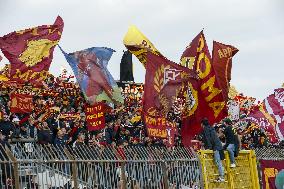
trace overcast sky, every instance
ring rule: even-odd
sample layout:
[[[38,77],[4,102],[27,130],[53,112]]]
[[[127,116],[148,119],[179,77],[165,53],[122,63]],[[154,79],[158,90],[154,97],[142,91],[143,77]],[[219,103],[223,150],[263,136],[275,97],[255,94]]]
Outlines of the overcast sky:
[[[71,52],[97,46],[106,46],[116,50],[111,59],[108,66],[115,79],[119,79],[119,66],[124,47],[122,40],[130,24],[136,25],[150,40],[162,54],[172,61],[179,62],[180,57],[186,46],[203,28],[210,51],[212,50],[212,41],[214,40],[237,47],[240,51],[235,56],[233,60],[232,83],[238,90],[246,95],[253,96],[260,100],[272,93],[274,88],[280,87],[284,81],[284,0],[278,0],[152,0],[26,0],[0,0],[0,35],[2,36],[13,31],[40,25],[53,23],[57,15],[61,16],[65,23],[63,34],[60,43],[66,52]],[[64,67],[71,71],[71,69],[58,48],[56,48],[50,70],[55,75],[59,75],[60,68]],[[136,82],[144,82],[145,70],[135,57],[134,60],[134,77]],[[5,59],[0,63],[0,67],[9,61]]]

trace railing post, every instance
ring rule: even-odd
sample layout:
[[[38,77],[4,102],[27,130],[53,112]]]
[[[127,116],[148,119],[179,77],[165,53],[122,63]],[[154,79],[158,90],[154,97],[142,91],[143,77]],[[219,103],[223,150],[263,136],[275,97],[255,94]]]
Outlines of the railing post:
[[[162,164],[163,178],[164,189],[169,189],[169,183],[168,180],[169,182],[168,175],[167,165],[165,161],[161,162]]]
[[[121,162],[121,170],[120,175],[121,173],[120,177],[122,182],[121,185],[121,189],[127,189],[127,182],[125,170],[125,162]],[[118,149],[112,148],[113,151],[119,159],[120,160],[124,160],[124,156],[123,158],[120,153],[117,151],[122,149]]]
[[[13,155],[9,148],[6,145],[5,148],[6,153],[8,156],[13,162],[13,172],[15,184],[15,189],[20,189],[19,177],[18,166],[19,168],[18,164],[19,165],[17,160]]]
[[[64,151],[67,157],[71,160],[72,160],[72,179],[74,182],[74,189],[78,189],[79,188],[78,181],[78,169],[77,165],[75,161],[75,159],[71,154],[65,146]]]
[[[127,189],[126,184],[127,181],[126,181],[125,166],[125,162],[122,162],[121,167],[121,175],[122,185],[122,189]]]
[[[200,151],[197,153],[195,152],[193,148],[190,147],[189,149],[194,156],[197,160],[200,173],[200,177],[199,181],[200,187],[202,189],[204,189],[204,181],[203,168],[201,160],[202,158],[201,159],[202,153]]]

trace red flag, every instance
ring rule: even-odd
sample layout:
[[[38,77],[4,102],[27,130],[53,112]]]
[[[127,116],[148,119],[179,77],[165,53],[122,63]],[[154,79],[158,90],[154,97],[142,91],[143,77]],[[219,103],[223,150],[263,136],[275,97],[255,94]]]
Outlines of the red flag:
[[[10,33],[0,38],[0,47],[2,51],[6,58],[10,61],[11,65],[10,75],[10,79],[22,82],[30,82],[39,84],[47,77],[49,68],[53,57],[53,52],[55,47],[58,43],[61,37],[62,32],[64,24],[62,18],[58,16],[54,24],[52,25],[45,25],[32,28]]]
[[[201,40],[203,35],[203,29],[192,41],[186,48],[182,55],[181,59],[180,60],[180,64],[183,66],[187,67],[193,70],[194,64],[198,55],[198,52],[200,52],[200,47],[203,46],[204,46],[204,40]]]
[[[247,120],[249,120],[265,130],[267,132],[271,142],[275,143],[279,141],[284,140],[284,88],[279,88],[281,89],[276,89],[273,94],[272,94],[264,100],[258,108],[254,110],[248,115]]]
[[[203,97],[206,101],[206,103],[202,104],[206,107],[202,110],[202,116],[207,118],[211,124],[218,122],[227,116],[227,112],[225,99],[223,97],[221,88],[220,88],[217,80],[216,75],[211,63],[211,58],[206,42],[203,32],[202,30],[194,39],[189,46],[184,52],[181,58],[181,62],[184,60],[194,59],[193,63],[190,67],[194,69],[198,74],[201,81],[200,84],[200,89]],[[190,128],[191,123],[185,119],[182,125],[188,125]],[[197,107],[201,108],[202,106]]]
[[[11,101],[10,111],[14,113],[30,113],[34,109],[32,96],[31,95],[21,94],[12,93],[10,97]]]
[[[232,60],[233,56],[238,52],[238,49],[230,45],[227,45],[214,41],[213,42],[212,64],[216,75],[216,77],[223,94],[225,100],[227,101],[228,99],[228,94],[230,83],[231,78]]]
[[[188,69],[172,62],[168,60],[163,57],[153,54],[149,52],[147,55],[146,72],[144,90],[143,112],[144,120],[149,136],[163,138],[172,138],[172,133],[167,131],[175,130],[177,124],[168,120],[166,116],[170,110],[173,102],[180,92],[187,89],[187,86],[195,86],[197,82],[197,77],[194,71]],[[197,100],[197,93],[194,94]],[[195,110],[197,108],[192,108]]]
[[[87,127],[89,131],[101,130],[105,128],[105,107],[104,103],[98,103],[92,106],[87,106],[85,110],[86,115]]]
[[[284,140],[284,88],[274,89],[274,94],[270,95],[266,100],[265,98],[265,102],[267,109],[268,113],[273,117],[274,117],[276,121],[275,130],[280,142],[281,141]]]

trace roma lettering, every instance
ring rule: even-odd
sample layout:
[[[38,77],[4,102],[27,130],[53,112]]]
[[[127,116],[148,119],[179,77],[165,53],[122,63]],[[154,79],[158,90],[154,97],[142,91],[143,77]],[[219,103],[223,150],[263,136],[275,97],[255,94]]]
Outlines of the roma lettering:
[[[212,77],[204,83],[202,84],[201,89],[201,90],[205,91],[203,90],[207,89],[209,93],[209,95],[204,99],[208,102],[209,102],[216,96],[223,91],[215,87],[214,86],[216,80],[214,75],[213,77]]]
[[[209,94],[205,98],[205,100],[209,103],[209,107],[213,110],[215,118],[216,117],[217,117],[225,106],[225,102],[224,101],[220,102],[212,102],[213,99],[223,91],[216,87],[215,88],[215,84],[216,80],[215,75],[211,76],[207,79],[206,77],[210,75],[211,72],[212,74],[212,68],[211,64],[210,59],[203,50],[205,42],[203,37],[201,37],[199,43],[200,44],[197,50],[197,52],[201,52],[198,58],[196,68],[199,77],[205,81],[202,85],[200,89],[204,92],[206,90],[207,90]],[[228,47],[228,48],[220,50],[219,56],[225,57],[233,55],[232,54],[232,49]],[[200,69],[202,68],[201,63],[205,63],[204,69]]]

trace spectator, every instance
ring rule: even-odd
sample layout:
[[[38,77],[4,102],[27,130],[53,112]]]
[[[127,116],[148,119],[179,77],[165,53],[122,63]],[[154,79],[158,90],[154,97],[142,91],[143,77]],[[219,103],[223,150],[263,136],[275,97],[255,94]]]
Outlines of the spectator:
[[[73,146],[75,147],[79,147],[84,145],[85,143],[85,134],[82,132],[78,134],[78,138],[75,142]]]
[[[41,144],[51,144],[53,143],[52,138],[52,136],[53,134],[48,125],[47,122],[43,122],[42,125],[43,126],[39,126],[38,137],[38,143]]]
[[[54,141],[54,144],[57,146],[65,146],[67,142],[64,138],[64,132],[63,134],[62,130],[59,130],[57,133],[57,135]]]
[[[218,168],[219,176],[217,180],[215,181],[219,182],[223,182],[225,181],[224,176],[224,168],[222,164],[222,160],[224,159],[224,153],[222,149],[222,145],[220,140],[214,128],[210,126],[208,121],[206,118],[201,121],[201,126],[203,129],[201,136],[202,136],[202,140],[205,149],[213,150],[214,152],[214,157],[215,163]]]
[[[0,122],[0,129],[2,130],[2,134],[6,136],[6,138],[9,138],[12,134],[14,130],[14,126],[12,122],[9,120],[9,116],[8,115],[4,115],[3,121],[2,119]]]
[[[224,147],[227,151],[228,149],[230,160],[230,166],[231,168],[235,168],[236,166],[235,159],[235,155],[236,157],[238,156],[239,144],[239,140],[238,135],[236,131],[232,126],[232,121],[229,119],[225,119],[224,122],[225,128],[224,132],[226,143]]]

